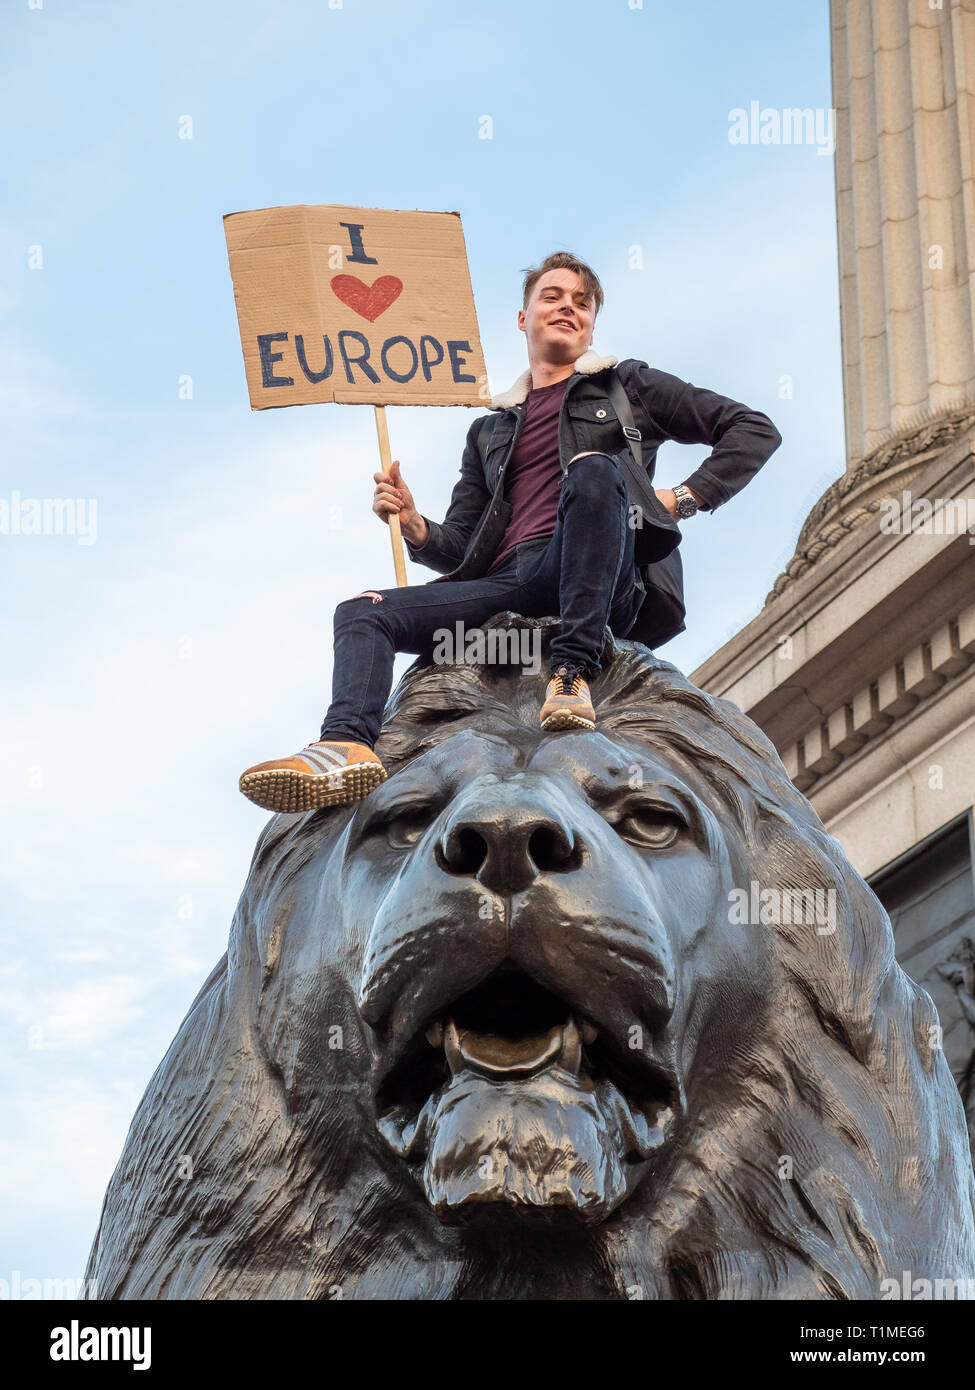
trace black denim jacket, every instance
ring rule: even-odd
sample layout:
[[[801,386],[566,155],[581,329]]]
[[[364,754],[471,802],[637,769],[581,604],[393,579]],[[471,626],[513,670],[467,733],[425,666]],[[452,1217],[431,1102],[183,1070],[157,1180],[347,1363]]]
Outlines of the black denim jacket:
[[[629,397],[636,426],[643,435],[642,448],[648,483],[645,495],[629,498],[652,515],[654,506],[668,525],[670,517],[655,498],[652,486],[657,450],[665,440],[710,446],[711,453],[685,481],[712,512],[742,489],[782,442],[779,432],[767,416],[744,405],[656,369],[639,360],[602,357],[590,350],[577,359],[563,399],[558,422],[559,451],[564,474],[573,455],[592,449],[616,456],[629,448],[608,394],[609,373],[614,368]],[[438,572],[443,580],[465,580],[482,576],[491,565],[511,513],[511,504],[503,498],[505,471],[524,418],[531,373],[525,371],[509,391],[493,398],[490,413],[479,417],[470,425],[458,479],[442,524],[425,518],[430,531],[422,546],[406,545],[411,559]]]

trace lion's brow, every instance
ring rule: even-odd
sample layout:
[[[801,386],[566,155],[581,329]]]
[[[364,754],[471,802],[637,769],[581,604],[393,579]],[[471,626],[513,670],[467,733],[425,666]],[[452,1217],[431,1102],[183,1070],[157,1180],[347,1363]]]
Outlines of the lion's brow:
[[[446,715],[460,716],[485,710],[504,709],[504,705],[482,689],[466,686],[445,691],[426,691],[420,696],[407,697],[397,708],[394,716],[387,726],[387,730],[408,723],[427,724]]]

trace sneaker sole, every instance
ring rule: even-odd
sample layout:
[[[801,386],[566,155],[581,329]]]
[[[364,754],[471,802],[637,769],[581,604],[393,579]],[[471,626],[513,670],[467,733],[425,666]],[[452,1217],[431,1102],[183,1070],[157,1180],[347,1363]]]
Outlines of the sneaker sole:
[[[548,716],[542,721],[541,728],[546,731],[557,730],[567,728],[584,728],[590,730],[595,730],[595,720],[587,719],[577,714],[567,710],[559,710]]]
[[[329,807],[349,805],[362,799],[387,777],[386,770],[377,764],[360,763],[352,765],[336,773],[317,774],[303,773],[293,769],[277,769],[242,775],[238,788],[248,799],[264,809],[282,813],[297,813]],[[340,776],[342,781],[337,787],[336,778]]]

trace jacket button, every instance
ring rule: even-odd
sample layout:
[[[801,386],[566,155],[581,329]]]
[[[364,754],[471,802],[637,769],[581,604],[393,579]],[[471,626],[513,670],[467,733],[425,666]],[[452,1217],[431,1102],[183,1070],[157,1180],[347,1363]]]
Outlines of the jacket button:
[[[595,413],[597,418],[604,418],[607,413],[605,409],[598,409]]]

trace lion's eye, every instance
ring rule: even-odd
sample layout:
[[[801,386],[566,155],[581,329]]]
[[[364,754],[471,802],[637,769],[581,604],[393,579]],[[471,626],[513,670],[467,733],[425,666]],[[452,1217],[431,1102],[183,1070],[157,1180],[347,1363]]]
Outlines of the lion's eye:
[[[685,828],[684,822],[676,813],[649,806],[629,808],[616,823],[617,832],[624,838],[638,845],[658,849],[666,848],[675,843]]]
[[[371,822],[366,829],[366,835],[384,835],[390,845],[396,848],[408,848],[417,843],[430,823],[434,812],[433,808],[417,806],[396,811],[384,818]]]

